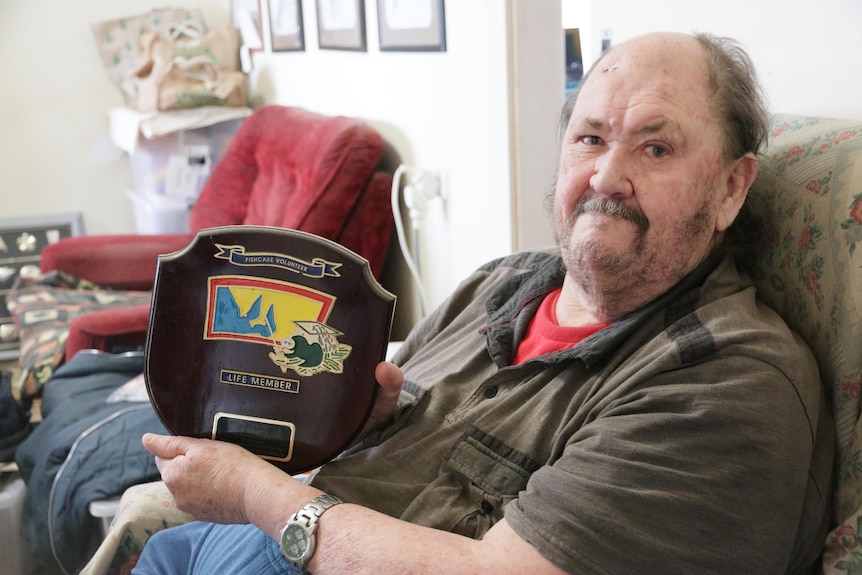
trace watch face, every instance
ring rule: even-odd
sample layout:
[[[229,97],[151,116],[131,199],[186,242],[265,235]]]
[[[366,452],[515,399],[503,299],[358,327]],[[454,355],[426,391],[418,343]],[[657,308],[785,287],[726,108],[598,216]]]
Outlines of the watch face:
[[[299,524],[288,524],[282,533],[281,548],[283,555],[288,559],[294,562],[301,563],[308,554],[310,545],[309,535],[304,527]]]

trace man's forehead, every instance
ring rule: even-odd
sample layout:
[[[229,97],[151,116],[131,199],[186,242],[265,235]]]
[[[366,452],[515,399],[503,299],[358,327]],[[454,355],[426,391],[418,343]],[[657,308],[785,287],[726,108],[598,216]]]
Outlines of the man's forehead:
[[[655,33],[635,38],[612,48],[595,64],[586,81],[603,77],[613,77],[623,73],[627,76],[640,76],[657,80],[671,78],[683,79],[699,72],[707,72],[706,52],[699,41],[690,35],[674,33]]]
[[[670,54],[653,46],[640,47],[635,43],[621,45],[610,52],[596,64],[582,85],[573,110],[573,115],[603,121],[602,116],[624,113],[636,108],[639,112],[639,129],[651,129],[678,116],[704,113],[709,106],[710,100],[708,70],[704,53],[696,48]]]

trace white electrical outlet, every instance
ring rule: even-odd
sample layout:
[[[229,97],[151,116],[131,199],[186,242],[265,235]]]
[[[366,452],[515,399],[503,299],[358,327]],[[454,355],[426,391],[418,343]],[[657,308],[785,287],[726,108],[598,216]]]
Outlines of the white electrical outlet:
[[[438,197],[445,199],[443,190],[441,174],[430,170],[425,170],[411,167],[407,172],[407,186],[412,187],[415,191],[410,193],[419,193],[424,196],[423,200],[431,200]]]

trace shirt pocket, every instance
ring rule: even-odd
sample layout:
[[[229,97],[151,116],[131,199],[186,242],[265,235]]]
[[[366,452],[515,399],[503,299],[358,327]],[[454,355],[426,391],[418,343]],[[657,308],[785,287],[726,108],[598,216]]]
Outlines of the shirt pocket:
[[[482,537],[494,523],[503,518],[505,506],[517,497],[525,487],[530,476],[538,467],[532,460],[478,429],[472,429],[465,433],[451,450],[441,466],[439,474],[407,508],[401,518],[408,521],[456,533],[477,539]]]

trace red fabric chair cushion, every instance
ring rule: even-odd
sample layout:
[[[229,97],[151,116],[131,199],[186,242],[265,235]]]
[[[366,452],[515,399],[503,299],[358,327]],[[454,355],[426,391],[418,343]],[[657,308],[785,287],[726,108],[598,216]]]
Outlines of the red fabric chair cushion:
[[[190,224],[192,229],[241,224],[264,225],[301,230],[337,241],[368,259],[374,273],[379,277],[390,240],[393,222],[389,200],[390,174],[376,171],[385,147],[382,137],[366,123],[355,118],[323,116],[300,108],[270,105],[260,108],[244,121],[224,156],[215,168],[192,210]],[[344,233],[347,227],[355,229],[353,233]]]
[[[167,234],[163,235],[99,235],[70,237],[46,246],[41,253],[40,268],[43,273],[57,269],[77,278],[83,278],[96,285],[117,289],[150,291],[153,286],[158,255],[177,251],[189,244],[194,235],[188,234]]]

